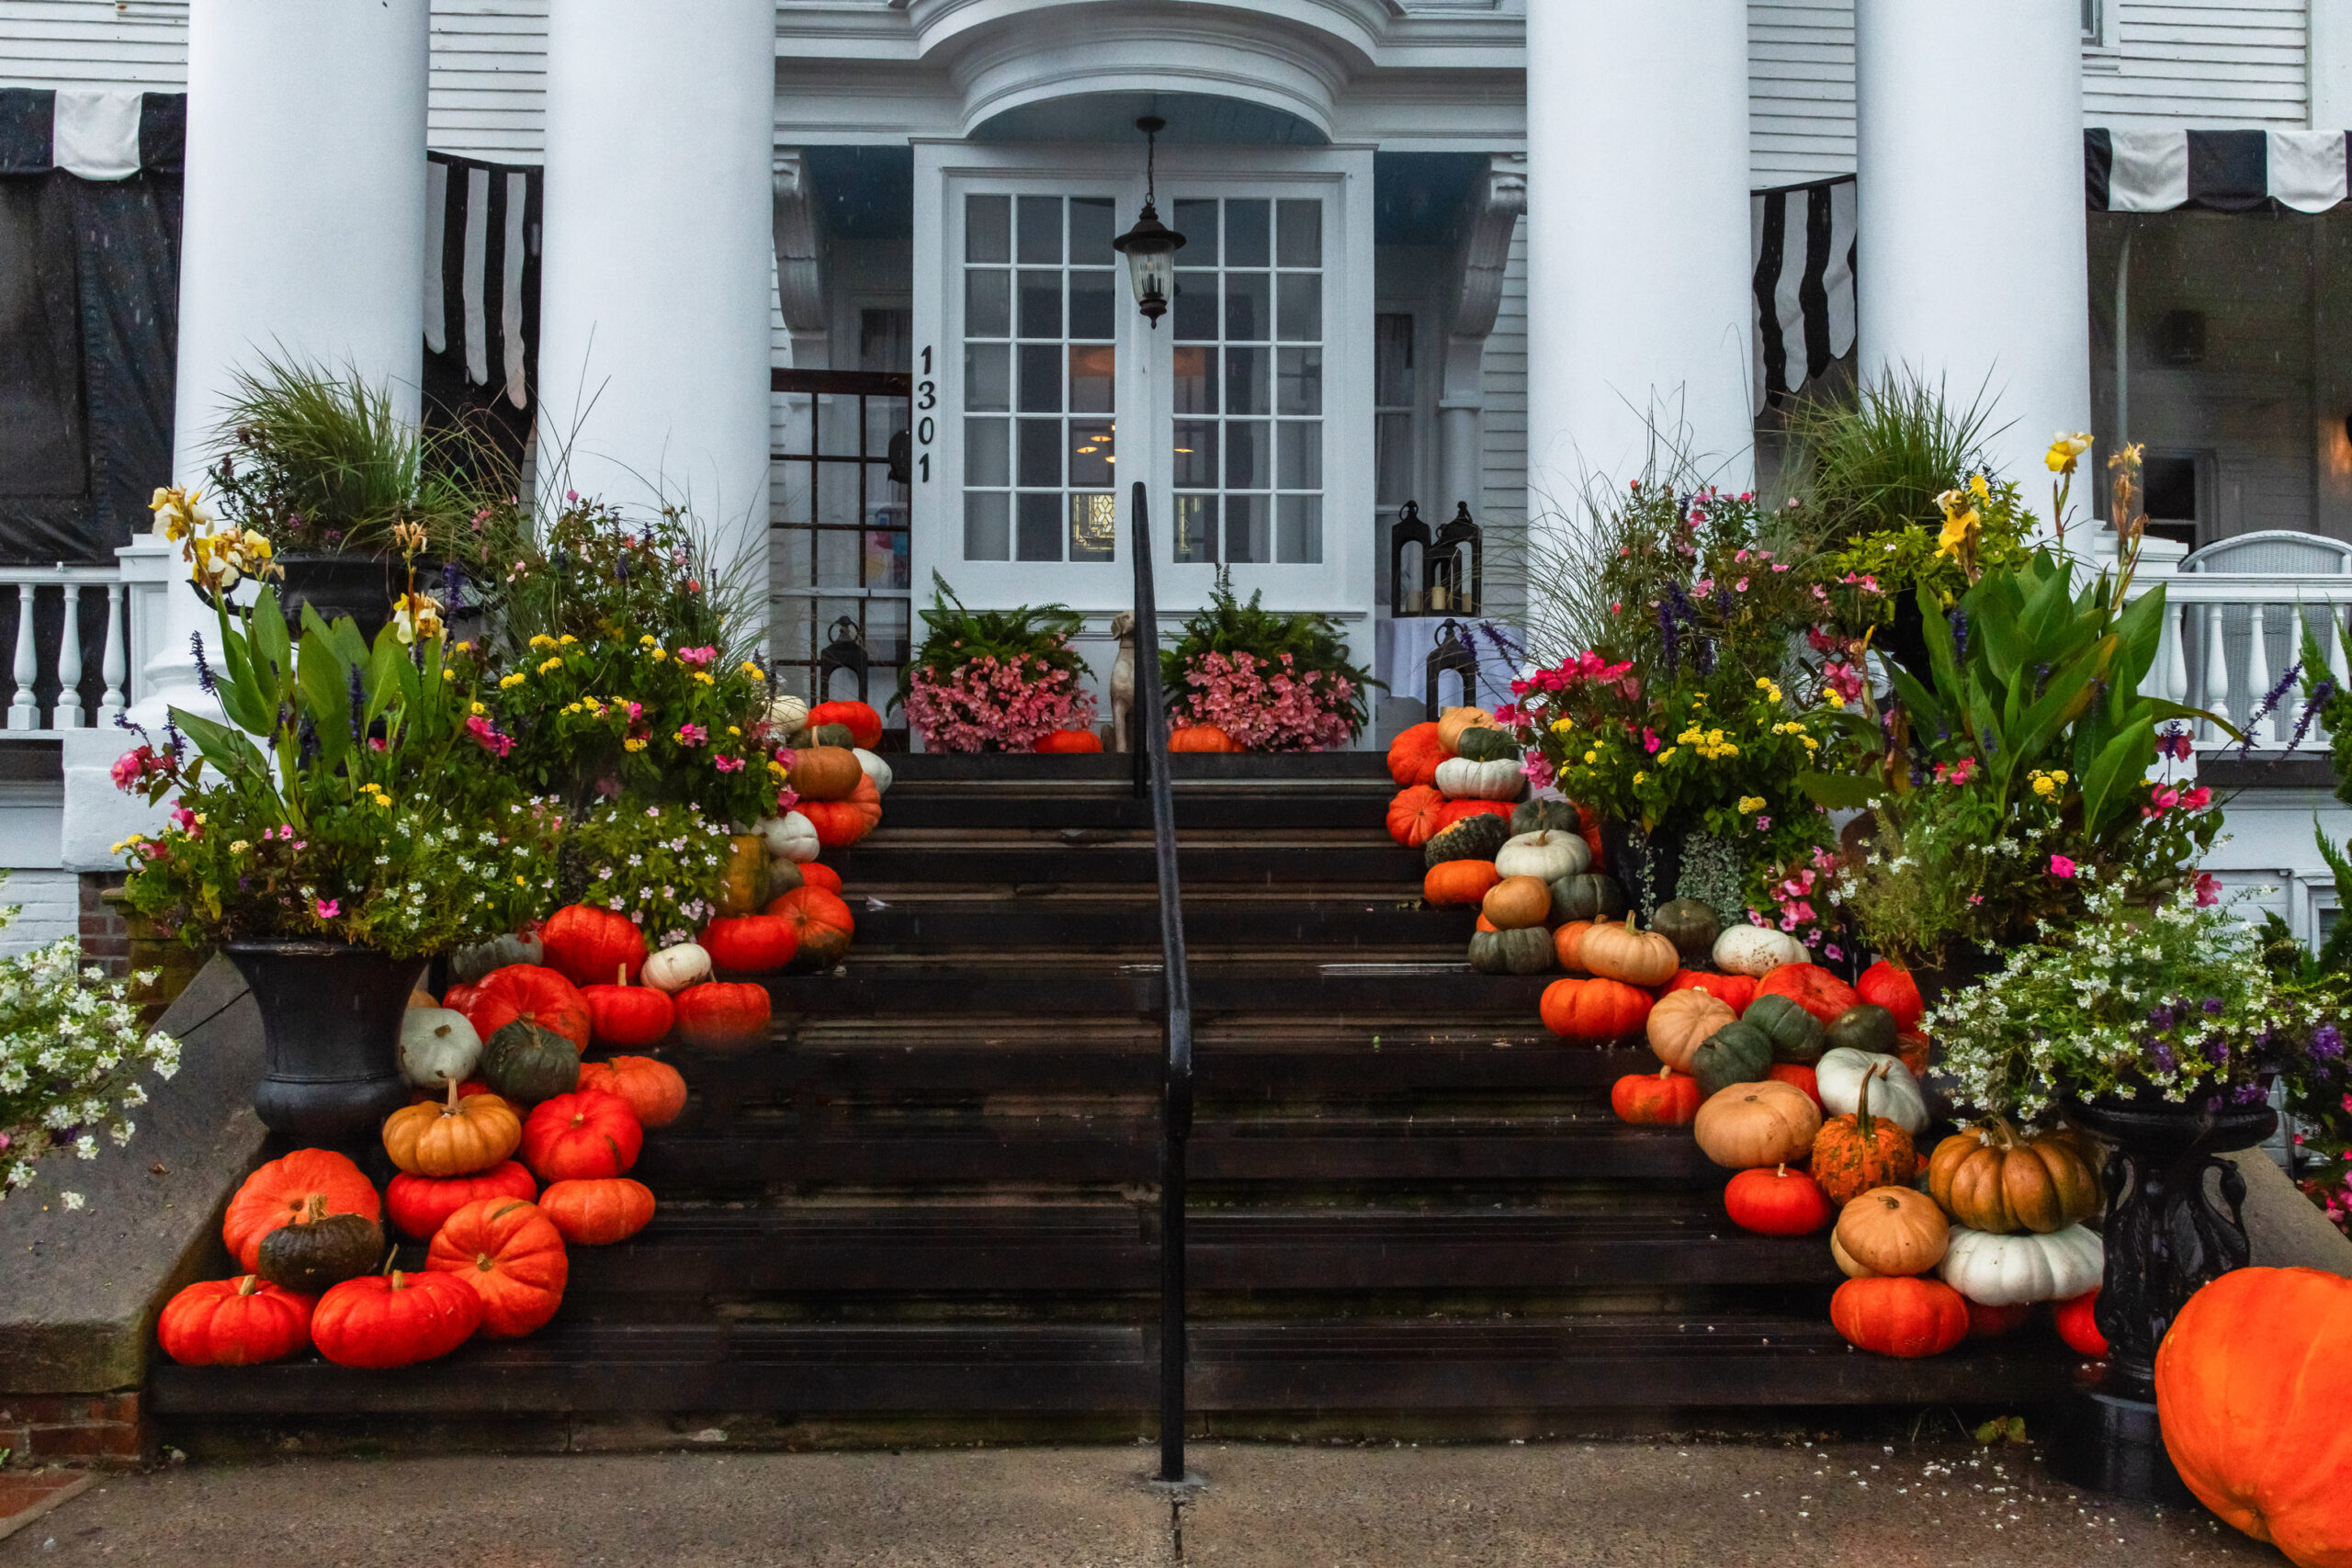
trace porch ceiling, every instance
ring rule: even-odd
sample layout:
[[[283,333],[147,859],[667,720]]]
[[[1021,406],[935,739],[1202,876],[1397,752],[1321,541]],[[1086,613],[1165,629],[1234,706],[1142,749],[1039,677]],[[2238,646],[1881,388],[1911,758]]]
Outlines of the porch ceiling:
[[[1174,145],[1327,146],[1329,139],[1317,125],[1280,107],[1225,96],[1189,92],[1129,90],[1089,93],[1030,102],[991,116],[973,127],[970,139],[980,141],[1087,143],[1134,138],[1136,119],[1150,114],[1167,121],[1160,140]]]

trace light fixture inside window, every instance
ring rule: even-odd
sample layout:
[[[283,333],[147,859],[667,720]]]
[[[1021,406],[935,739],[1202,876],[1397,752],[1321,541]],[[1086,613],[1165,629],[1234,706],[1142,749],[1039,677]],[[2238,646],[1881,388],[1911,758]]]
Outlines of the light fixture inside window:
[[[1135,123],[1147,136],[1147,197],[1135,226],[1114,241],[1114,249],[1125,257],[1137,309],[1155,329],[1173,295],[1174,255],[1185,243],[1183,235],[1162,225],[1156,212],[1156,134],[1164,128],[1164,121],[1155,117],[1143,117]]]

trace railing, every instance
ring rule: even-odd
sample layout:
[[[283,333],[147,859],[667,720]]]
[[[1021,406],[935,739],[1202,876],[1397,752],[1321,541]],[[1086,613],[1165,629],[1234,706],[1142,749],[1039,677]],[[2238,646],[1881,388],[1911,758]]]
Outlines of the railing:
[[[2149,693],[2222,716],[2242,729],[2254,724],[2250,750],[2278,751],[2290,742],[2302,706],[2300,679],[2290,682],[2275,705],[2256,723],[2267,696],[2301,661],[2306,626],[2321,648],[2329,673],[2340,689],[2352,681],[2340,634],[2352,612],[2352,576],[2144,572],[2133,582],[2135,599],[2161,585],[2167,595],[2160,649],[2143,688]],[[2201,750],[2234,750],[2242,743],[2211,723],[2198,725],[2194,739]],[[2303,739],[2306,747],[2325,737],[2315,722]]]
[[[1170,771],[1166,712],[1163,704],[1146,489],[1140,480],[1132,489],[1133,524],[1129,547],[1135,558],[1136,716],[1139,721],[1135,753],[1136,795],[1151,800],[1157,863],[1166,1006],[1161,1162],[1160,1483],[1181,1485],[1185,1480],[1185,1371],[1186,1368],[1185,1159],[1193,1112],[1192,1021]]]
[[[15,623],[12,687],[5,725],[8,731],[49,732],[107,724],[127,706],[128,637],[127,591],[118,568],[60,566],[51,568],[0,566],[0,584],[14,591],[0,599],[0,615],[14,614]]]

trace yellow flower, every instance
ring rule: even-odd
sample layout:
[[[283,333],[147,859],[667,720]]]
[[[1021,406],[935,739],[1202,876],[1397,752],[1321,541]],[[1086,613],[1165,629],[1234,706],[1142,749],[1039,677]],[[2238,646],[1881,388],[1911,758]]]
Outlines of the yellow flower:
[[[1679,748],[1675,747],[1668,747],[1657,756],[1657,760],[1662,766],[1670,761],[1676,754]]]
[[[455,671],[447,668],[444,668],[441,672],[442,679],[446,682],[455,682]]]
[[[657,644],[650,650],[652,659],[657,662],[663,660],[667,658],[666,650]]]
[[[1820,744],[1817,740],[1810,737],[1805,737],[1803,743],[1809,751],[1817,751]]]
[[[1557,734],[1566,734],[1574,728],[1573,719],[1564,716],[1554,721],[1550,727],[1551,732]]]
[[[249,841],[240,839],[232,841],[229,847],[232,853],[242,853],[249,848]]]
[[[1971,494],[1978,503],[1988,502],[1990,499],[1989,485],[1982,473],[1971,475],[1967,484]]]
[[[1945,491],[1936,499],[1945,520],[1939,539],[1937,553],[1939,557],[1955,555],[1965,549],[1972,549],[1981,527],[1981,518],[1974,505],[1968,503],[1962,492],[1957,490]]]
[[[640,751],[646,749],[648,742],[644,738],[633,738],[624,741],[625,750],[632,752]]]
[[[658,639],[650,634],[640,636],[639,642],[640,646],[649,647],[658,647]]]
[[[2046,466],[2052,473],[2070,475],[2075,471],[2079,457],[2094,445],[2089,433],[2068,434],[2061,432],[2056,434],[2045,458]]]
[[[741,732],[740,727],[734,726],[729,726],[728,731],[730,736],[740,737]]]
[[[519,672],[502,677],[499,682],[501,689],[509,689],[525,683],[526,677]]]
[[[1583,755],[1583,761],[1589,765],[1596,763],[1598,760],[1598,750],[1589,750]]]
[[[740,671],[755,679],[764,679],[764,673],[756,663],[745,660],[740,666]]]
[[[694,679],[707,685],[715,685],[715,678],[706,671],[696,671],[694,674]]]
[[[556,639],[544,634],[536,634],[529,640],[529,647],[534,650],[542,650],[552,649],[558,646]]]
[[[564,714],[576,714],[582,711],[582,705],[576,701],[564,706],[560,711]]]
[[[1744,815],[1761,811],[1767,804],[1763,797],[1749,795],[1741,798],[1736,804],[1736,810]]]
[[[445,630],[440,604],[429,595],[418,593],[402,593],[393,605],[393,626],[397,638],[404,644],[412,644],[421,637],[439,638]]]
[[[567,646],[576,644],[579,640],[574,635],[567,633],[562,635],[558,640],[559,645]]]
[[[470,713],[477,716],[485,715],[487,711],[486,705],[477,699],[470,704]]]
[[[1840,693],[1834,688],[1825,688],[1822,694],[1826,703],[1833,708],[1843,707],[1845,701]]]
[[[779,776],[787,776],[788,771],[785,765],[772,757],[766,764],[769,771]]]
[[[548,673],[561,668],[563,661],[560,657],[551,657],[537,666],[537,673]]]
[[[2034,794],[2041,796],[2047,797],[2055,794],[2057,786],[2054,781],[2047,774],[2038,773],[2031,777],[2031,787]]]

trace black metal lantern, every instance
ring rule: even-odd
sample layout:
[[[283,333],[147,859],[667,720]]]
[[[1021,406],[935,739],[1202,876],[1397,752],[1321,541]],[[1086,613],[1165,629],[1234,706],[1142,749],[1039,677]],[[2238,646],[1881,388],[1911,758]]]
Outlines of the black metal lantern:
[[[1425,718],[1434,719],[1443,711],[1439,700],[1442,673],[1450,671],[1458,676],[1461,685],[1461,705],[1476,705],[1477,657],[1468,641],[1469,630],[1461,622],[1449,618],[1439,626],[1437,638],[1425,661]]]
[[[1483,592],[1483,533],[1469,513],[1466,502],[1459,502],[1455,516],[1441,527],[1427,556],[1430,610],[1481,614]]]
[[[1114,249],[1126,259],[1132,289],[1139,311],[1155,328],[1174,293],[1174,255],[1185,244],[1184,235],[1166,227],[1158,218],[1154,199],[1156,193],[1156,136],[1165,122],[1155,117],[1144,117],[1135,123],[1148,137],[1147,171],[1147,197],[1134,228],[1113,242]]]
[[[856,678],[856,701],[867,699],[871,660],[854,619],[847,615],[838,616],[831,629],[831,641],[820,656],[816,684],[817,700],[821,703],[831,699],[830,686],[831,674],[837,671],[847,671]]]
[[[1425,586],[1423,580],[1427,553],[1433,540],[1430,527],[1420,516],[1415,501],[1405,502],[1390,532],[1391,617],[1422,615],[1427,608]],[[1408,572],[1407,546],[1415,547],[1409,578]]]

